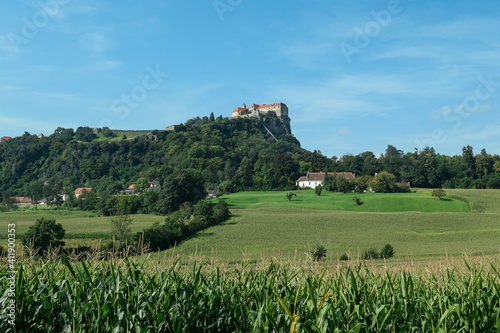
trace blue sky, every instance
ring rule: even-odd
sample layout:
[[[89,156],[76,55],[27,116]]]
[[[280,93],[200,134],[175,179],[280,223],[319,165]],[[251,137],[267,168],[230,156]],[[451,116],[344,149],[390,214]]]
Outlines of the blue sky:
[[[481,148],[500,155],[500,2],[491,0],[462,1],[391,0],[387,1],[317,0],[264,1],[258,0],[148,1],[38,0],[4,1],[0,8],[0,135],[18,136],[25,132],[51,134],[56,127],[108,126],[114,129],[160,129],[192,118],[211,114],[229,116],[233,109],[242,104],[284,102],[289,106],[293,132],[307,150],[319,149],[327,156],[361,153],[368,150],[380,155],[389,143],[407,152],[428,145],[445,154],[460,154],[464,145],[472,144],[477,154]]]

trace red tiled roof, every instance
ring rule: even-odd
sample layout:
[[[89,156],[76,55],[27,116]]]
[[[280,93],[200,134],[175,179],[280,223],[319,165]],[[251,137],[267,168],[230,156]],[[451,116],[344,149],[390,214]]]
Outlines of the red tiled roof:
[[[260,109],[268,107],[276,106],[278,105],[287,107],[286,106],[286,104],[280,102],[280,103],[267,104],[263,104],[257,105],[258,104],[253,104],[249,107],[248,108],[238,107],[233,110],[233,113],[237,112],[241,114],[242,113],[246,110],[251,109]]]
[[[133,184],[129,186],[128,189],[130,190],[134,190],[135,184]]]
[[[74,192],[75,194],[79,194],[83,192],[84,191],[89,192],[93,189],[91,188],[77,188]]]
[[[3,139],[0,141],[6,141],[11,139],[11,137],[9,136],[4,136],[0,139]]]
[[[297,181],[299,182],[304,181],[324,181],[326,173],[322,172],[318,172],[320,173],[309,173],[307,174],[309,175],[300,177]],[[341,176],[345,177],[348,180],[354,179],[355,177],[353,173],[351,172],[328,172],[328,175],[333,177],[337,177]]]
[[[18,203],[31,204],[32,202],[31,198],[27,197],[13,197],[10,199],[13,199]]]

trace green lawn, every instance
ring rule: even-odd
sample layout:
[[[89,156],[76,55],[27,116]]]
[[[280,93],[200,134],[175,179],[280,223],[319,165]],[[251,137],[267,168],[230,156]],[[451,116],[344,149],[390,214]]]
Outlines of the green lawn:
[[[230,206],[236,208],[259,208],[270,207],[295,208],[325,210],[335,210],[361,212],[402,212],[407,211],[430,212],[469,212],[470,208],[468,204],[462,201],[445,198],[442,200],[425,194],[415,193],[372,193],[350,194],[332,193],[323,191],[321,196],[317,196],[312,189],[305,191],[293,191],[298,195],[293,197],[291,201],[286,200],[286,192],[242,192],[229,195],[224,197]],[[355,196],[361,199],[362,205],[358,205],[352,200]]]

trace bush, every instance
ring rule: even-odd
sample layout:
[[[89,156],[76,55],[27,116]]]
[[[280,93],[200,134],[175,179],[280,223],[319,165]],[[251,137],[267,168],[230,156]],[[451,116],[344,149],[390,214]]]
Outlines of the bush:
[[[440,200],[447,195],[445,191],[442,189],[434,189],[432,192],[432,196],[438,197],[439,199]]]
[[[378,252],[374,249],[369,249],[371,250],[365,250],[362,255],[362,259],[366,260],[379,259],[380,256]]]
[[[314,260],[320,262],[318,261],[322,261],[326,256],[326,249],[324,246],[320,245],[318,246],[317,246],[315,250],[311,252],[312,255]]]
[[[358,205],[358,206],[362,204],[361,199],[357,197],[355,197],[351,200],[355,201],[356,205]]]
[[[343,253],[339,258],[339,260],[346,261],[350,260],[349,259],[349,255],[348,257],[347,253]]]
[[[292,192],[289,192],[286,196],[289,201],[291,201],[291,200],[293,196],[297,196],[298,195]]]
[[[320,196],[322,192],[322,188],[323,189],[321,185],[320,185],[316,187],[315,190],[315,194],[319,196]]]
[[[65,242],[62,240],[65,234],[65,230],[63,228],[61,224],[56,224],[56,220],[52,219],[39,218],[34,226],[29,227],[22,240],[23,245],[28,246],[32,245],[35,249],[43,252],[47,251],[50,247],[57,248],[65,245]]]
[[[381,255],[382,258],[387,259],[388,259],[394,256],[394,252],[395,253],[393,248],[390,244],[386,244],[381,251],[380,255]]]

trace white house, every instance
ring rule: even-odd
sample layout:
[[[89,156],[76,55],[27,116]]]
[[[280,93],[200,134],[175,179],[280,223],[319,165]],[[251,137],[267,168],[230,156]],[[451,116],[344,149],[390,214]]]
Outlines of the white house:
[[[300,177],[297,181],[297,185],[304,188],[309,187],[313,189],[318,185],[322,185],[325,178],[326,173],[322,172],[310,173],[308,172],[306,176]],[[355,175],[351,172],[328,172],[328,175],[334,178],[337,177],[343,177],[347,179],[347,180],[351,180],[355,178]]]

